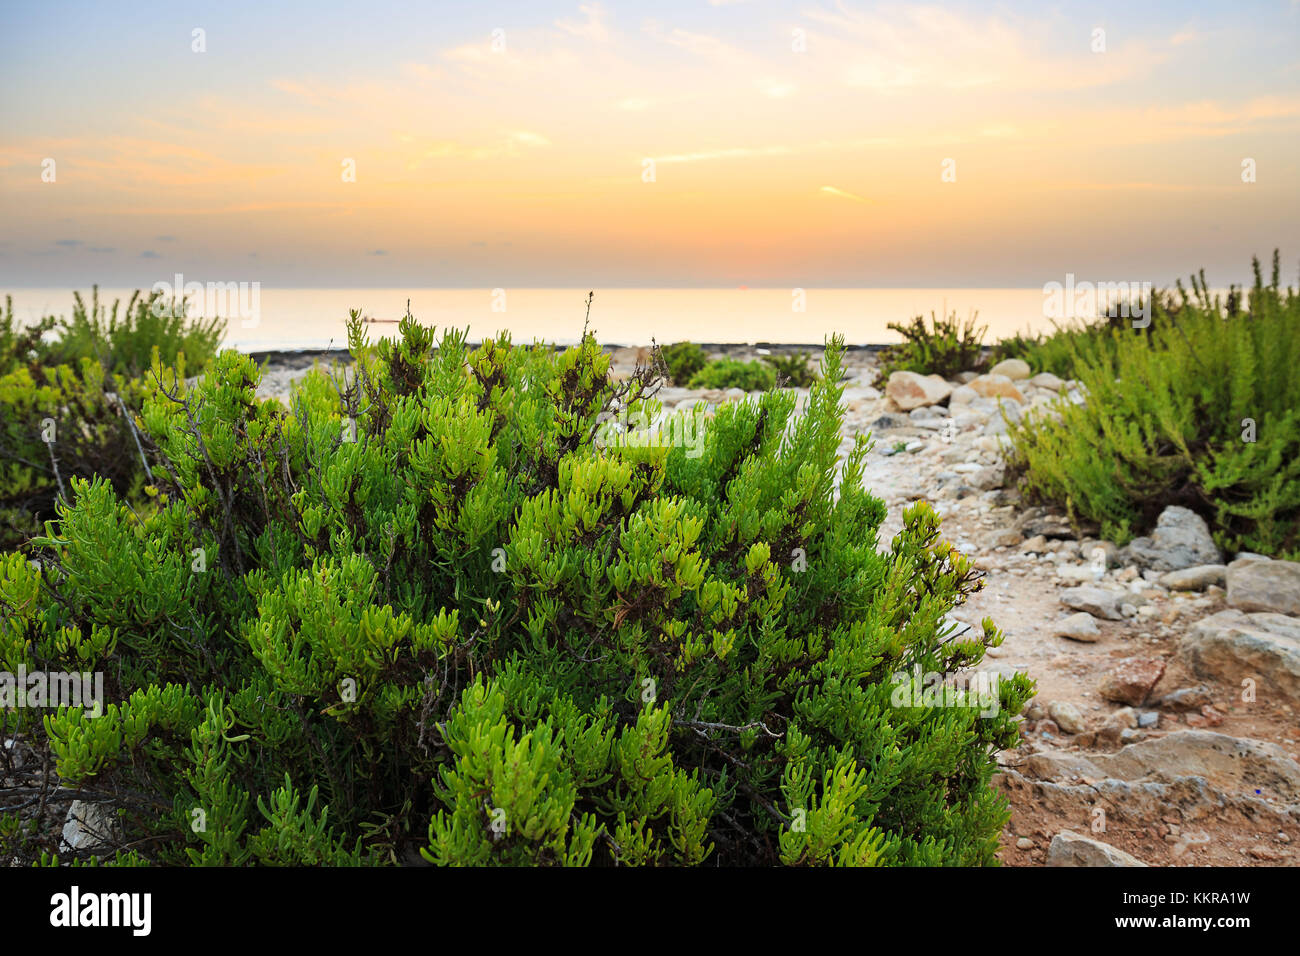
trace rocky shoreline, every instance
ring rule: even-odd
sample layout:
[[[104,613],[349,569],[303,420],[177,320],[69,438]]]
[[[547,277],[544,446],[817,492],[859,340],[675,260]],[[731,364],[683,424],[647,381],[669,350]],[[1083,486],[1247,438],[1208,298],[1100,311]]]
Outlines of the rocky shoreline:
[[[953,380],[895,372],[883,391],[875,387],[878,348],[859,347],[847,353],[842,454],[860,433],[871,432],[875,443],[867,460],[863,483],[889,506],[882,542],[901,529],[903,508],[926,499],[944,519],[944,534],[985,573],[985,588],[951,615],[954,626],[969,627],[989,615],[1008,636],[980,667],[1002,675],[1023,671],[1038,682],[1038,693],[1025,710],[1019,747],[1001,753],[995,784],[1007,794],[1013,810],[998,856],[1009,865],[1296,865],[1300,853],[1300,564],[1250,554],[1222,555],[1201,518],[1185,508],[1166,508],[1152,534],[1121,547],[1098,538],[1096,528],[1073,528],[1063,515],[1024,503],[1006,473],[1007,423],[1029,414],[1050,414],[1053,402],[1088,400],[1079,383],[1032,371],[1020,360],[1004,361],[984,375],[969,370]],[[281,396],[322,356],[271,359],[259,394]],[[743,391],[663,388],[657,396],[668,410],[742,399]],[[709,346],[710,357],[753,359],[766,352],[810,352],[817,361],[821,346]],[[647,349],[610,347],[613,375],[623,378],[650,355]]]

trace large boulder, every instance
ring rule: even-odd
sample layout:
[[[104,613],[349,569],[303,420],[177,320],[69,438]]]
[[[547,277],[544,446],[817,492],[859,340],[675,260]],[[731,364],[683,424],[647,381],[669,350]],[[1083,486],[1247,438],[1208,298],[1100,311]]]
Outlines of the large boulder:
[[[1237,609],[1229,609],[1203,619],[1179,639],[1177,653],[1180,660],[1199,677],[1216,679],[1235,685],[1247,677],[1256,678],[1269,689],[1295,702],[1300,702],[1300,619],[1279,614],[1262,612],[1249,614]]]
[[[1034,754],[1026,759],[1024,769],[1036,778],[1064,783],[1116,779],[1130,782],[1172,780],[1185,776],[1203,777],[1217,788],[1249,795],[1260,789],[1284,804],[1293,804],[1300,799],[1300,765],[1282,748],[1272,743],[1202,730],[1184,730],[1130,744],[1115,753],[1051,751]]]
[[[901,409],[907,411],[918,407],[936,404],[949,397],[955,387],[937,374],[925,376],[909,371],[896,371],[890,374],[884,393]]]
[[[1300,616],[1300,563],[1275,560],[1238,560],[1226,570],[1228,604],[1247,612],[1273,612]]]
[[[1016,358],[1008,358],[994,365],[989,371],[989,375],[998,375],[1003,376],[1012,381],[1016,381],[1029,379],[1031,374],[1030,366],[1024,360]]]
[[[1047,865],[1054,867],[1145,867],[1149,865],[1129,854],[1105,843],[1069,830],[1063,830],[1054,837],[1048,849]]]
[[[1201,565],[1222,565],[1223,556],[1211,537],[1208,527],[1201,517],[1187,508],[1169,505],[1159,516],[1156,528],[1151,536],[1134,539],[1127,548],[1130,559],[1139,566],[1158,571],[1174,571]]]

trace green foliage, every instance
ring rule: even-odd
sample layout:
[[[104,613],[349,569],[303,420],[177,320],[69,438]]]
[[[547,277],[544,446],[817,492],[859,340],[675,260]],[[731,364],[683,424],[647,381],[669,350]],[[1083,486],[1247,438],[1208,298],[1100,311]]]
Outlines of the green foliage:
[[[724,358],[710,363],[690,378],[689,387],[701,389],[716,389],[739,388],[746,391],[767,390],[775,387],[777,375],[775,370],[772,366],[760,361],[745,362],[730,358]]]
[[[119,301],[109,310],[101,305],[95,288],[89,307],[78,293],[72,320],[47,317],[19,330],[9,296],[0,323],[0,547],[16,547],[39,530],[43,520],[53,517],[56,497],[72,493],[74,478],[103,478],[136,505],[141,503],[148,475],[143,463],[144,443],[133,418],[140,410],[144,389],[140,377],[155,358],[183,373],[187,359],[205,364],[215,352],[224,330],[223,321],[187,321],[184,310],[173,303],[164,309],[160,296],[132,297],[119,321]],[[51,340],[48,334],[57,327],[61,334]]]
[[[1053,415],[1033,417],[1010,429],[1025,489],[1034,498],[1061,503],[1075,513],[1101,523],[1104,534],[1120,542],[1148,528],[1167,504],[1185,505],[1205,517],[1222,548],[1300,557],[1300,375],[1300,294],[1278,286],[1278,260],[1275,253],[1272,282],[1265,286],[1256,260],[1255,284],[1243,313],[1239,296],[1226,304],[1210,296],[1202,276],[1188,293],[1180,284],[1176,311],[1157,309],[1148,330],[1107,329],[1107,345],[1089,353],[1075,349],[1073,370],[1088,392],[1086,405],[1058,402]]]
[[[12,296],[6,295],[4,312],[0,314],[0,374],[6,374],[20,368],[43,364],[49,351],[49,347],[45,340],[46,336],[54,327],[57,320],[50,315],[20,328],[14,315]]]
[[[82,358],[91,358],[103,365],[107,371],[136,378],[149,368],[153,351],[157,349],[166,364],[172,364],[182,352],[192,366],[202,368],[214,356],[224,335],[226,324],[222,319],[188,318],[187,302],[167,302],[156,292],[144,297],[134,292],[119,316],[120,300],[115,300],[111,309],[99,302],[98,288],[94,286],[89,307],[79,292],[74,294],[75,305],[71,319],[60,319],[60,337],[51,347],[47,363],[76,365]]]
[[[682,387],[687,386],[694,375],[704,368],[708,361],[705,352],[697,345],[688,341],[683,341],[660,348],[660,354],[667,370],[670,383]]]
[[[974,314],[964,323],[959,322],[955,312],[941,321],[933,311],[929,327],[922,316],[915,316],[909,324],[889,323],[888,327],[903,336],[904,342],[885,348],[880,355],[880,370],[875,383],[880,386],[887,382],[889,375],[896,371],[911,371],[920,374],[936,374],[949,379],[962,372],[979,366],[982,354],[982,342],[987,326],[977,326]]]
[[[156,505],[135,510],[104,480],[81,481],[40,543],[40,567],[17,554],[0,557],[0,667],[103,672],[109,701],[98,718],[72,706],[43,714],[0,712],[6,734],[18,718],[33,745],[49,747],[61,786],[113,794],[122,840],[97,851],[104,863],[198,864],[431,862],[443,865],[992,865],[1007,804],[989,785],[995,751],[1012,745],[1031,684],[1022,676],[999,684],[994,707],[893,701],[898,673],[967,673],[1002,636],[989,620],[973,636],[947,634],[943,616],[982,584],[968,560],[940,538],[938,515],[924,502],[909,508],[892,542],[878,539],[887,508],[862,487],[866,438],[840,461],[842,340],[831,344],[802,416],[789,390],[722,406],[707,424],[700,456],[678,446],[605,446],[594,436],[614,408],[642,408],[650,381],[611,381],[608,358],[590,336],[564,353],[515,347],[505,335],[469,350],[463,332],[434,335],[407,318],[397,340],[370,346],[354,313],[348,345],[358,364],[349,376],[311,372],[284,405],[254,396],[261,370],[247,356],[223,352],[194,386],[160,373],[140,416],[155,446]],[[0,849],[23,860],[51,863],[58,848],[39,823],[0,816]],[[16,775],[20,787],[42,783],[36,762]]]
[[[807,388],[816,380],[816,373],[810,366],[811,357],[808,353],[801,351],[796,354],[776,354],[763,356],[762,360],[771,366],[776,374],[776,381],[788,387]]]
[[[143,392],[141,381],[106,375],[101,366],[85,358],[75,367],[69,365],[20,367],[0,377],[0,547],[15,547],[40,529],[42,520],[53,517],[56,497],[72,492],[72,479],[102,477],[121,494],[138,501],[146,478],[132,423],[127,418],[130,409],[139,407]]]

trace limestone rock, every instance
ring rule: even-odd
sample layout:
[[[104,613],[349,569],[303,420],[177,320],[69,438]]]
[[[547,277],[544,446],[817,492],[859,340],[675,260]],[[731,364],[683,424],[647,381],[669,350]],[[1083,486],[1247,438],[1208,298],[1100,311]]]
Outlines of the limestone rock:
[[[1012,381],[1016,381],[1029,379],[1031,374],[1030,366],[1024,360],[1016,358],[1009,358],[998,363],[990,369],[989,375],[998,375],[1003,376]]]
[[[1100,639],[1101,633],[1093,616],[1085,612],[1078,612],[1067,617],[1056,623],[1053,631],[1055,635],[1086,643],[1095,643]]]
[[[949,397],[955,387],[938,375],[923,376],[909,371],[896,371],[890,374],[884,393],[903,411],[909,411],[914,408],[938,403]]]
[[[1273,612],[1300,616],[1300,563],[1280,560],[1243,560],[1239,557],[1226,571],[1228,604],[1247,612]]]
[[[1300,619],[1278,614],[1262,612],[1247,614],[1237,609],[1229,609],[1203,619],[1179,639],[1176,656],[1198,677],[1220,680],[1236,685],[1246,677],[1258,678],[1269,688],[1296,702],[1300,702]]]
[[[968,386],[983,398],[995,398],[1002,397],[1011,399],[1019,403],[1024,404],[1026,400],[1023,394],[1013,383],[1011,379],[1003,375],[983,375],[971,381]]]
[[[1213,565],[1200,565],[1165,573],[1158,579],[1158,583],[1169,590],[1192,591],[1203,591],[1212,585],[1224,586],[1228,567],[1218,564]]]
[[[1132,561],[1142,567],[1160,571],[1169,571],[1222,563],[1222,555],[1212,538],[1205,522],[1199,515],[1184,507],[1170,505],[1159,515],[1156,528],[1151,537],[1138,538],[1131,542],[1127,550]]]
[[[1146,867],[1147,864],[1125,852],[1105,843],[1068,830],[1056,834],[1049,847],[1047,865],[1054,867]]]
[[[1099,687],[1099,692],[1103,698],[1137,707],[1143,705],[1153,689],[1165,672],[1166,662],[1163,658],[1129,657],[1119,661],[1105,674]]]

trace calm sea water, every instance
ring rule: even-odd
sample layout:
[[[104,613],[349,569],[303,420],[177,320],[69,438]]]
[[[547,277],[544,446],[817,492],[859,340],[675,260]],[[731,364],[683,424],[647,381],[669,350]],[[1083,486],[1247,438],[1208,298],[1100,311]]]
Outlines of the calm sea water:
[[[976,312],[980,324],[988,326],[986,343],[1016,331],[1051,329],[1042,289],[807,289],[802,291],[786,289],[614,289],[596,289],[589,323],[601,342],[634,345],[691,340],[699,342],[820,344],[829,333],[843,332],[850,344],[885,344],[900,338],[886,326],[920,314],[955,312],[963,319]],[[569,345],[581,339],[587,289],[320,289],[260,288],[255,292],[206,294],[208,315],[219,314],[229,319],[226,346],[244,350],[315,348],[346,345],[345,321],[351,308],[377,319],[398,319],[405,313],[409,297],[411,312],[424,323],[470,329],[472,341],[508,329],[516,342],[544,341]],[[15,313],[21,322],[45,314],[70,315],[74,301],[69,289],[13,289]],[[100,290],[101,302],[128,298],[131,290]],[[395,333],[396,325],[371,325],[371,338]],[[1095,311],[1069,309],[1069,313],[1095,318]]]

